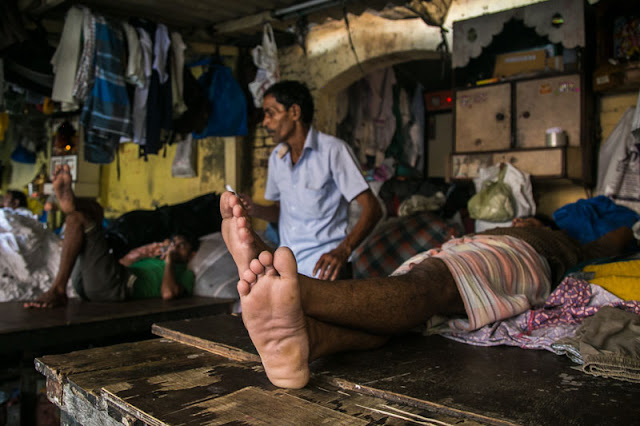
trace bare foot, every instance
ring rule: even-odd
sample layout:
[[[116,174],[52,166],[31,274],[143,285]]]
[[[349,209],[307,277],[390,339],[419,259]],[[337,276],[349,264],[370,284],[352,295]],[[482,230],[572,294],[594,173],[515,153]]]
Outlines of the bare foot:
[[[52,288],[46,292],[33,301],[25,302],[23,305],[24,308],[35,308],[39,309],[48,308],[52,308],[66,305],[68,301],[67,297],[66,292],[58,292],[56,289]]]
[[[221,229],[224,241],[235,262],[238,269],[239,276],[242,277],[242,273],[249,269],[250,262],[257,257],[258,251],[256,247],[256,240],[253,231],[251,230],[250,223],[245,211],[236,195],[230,192],[226,192],[221,195],[220,206],[222,219]]]
[[[75,196],[72,189],[72,178],[69,166],[65,164],[61,166],[57,166],[54,173],[53,184],[53,188],[61,209],[66,214],[75,211]]]
[[[306,321],[302,310],[296,263],[293,253],[285,246],[277,250],[274,255],[267,251],[263,251],[258,258],[252,260],[249,268],[241,276],[238,286],[241,301],[243,321],[260,356],[269,380],[276,386],[295,389],[304,387],[308,383],[310,374],[308,365],[309,361],[310,345]]]

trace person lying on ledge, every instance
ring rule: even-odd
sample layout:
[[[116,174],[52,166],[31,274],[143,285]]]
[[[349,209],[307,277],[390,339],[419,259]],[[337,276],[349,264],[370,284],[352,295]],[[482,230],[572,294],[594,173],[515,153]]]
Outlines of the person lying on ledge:
[[[297,273],[296,259],[288,248],[280,247],[272,254],[250,227],[250,220],[235,194],[227,192],[221,196],[222,233],[226,244],[237,266],[240,278],[238,283],[243,321],[259,354],[269,380],[276,386],[287,388],[302,388],[310,378],[309,362],[320,357],[344,351],[373,349],[383,345],[391,335],[407,332],[423,324],[433,315],[467,315],[470,330],[523,312],[543,302],[568,269],[587,259],[619,255],[634,239],[630,228],[620,228],[583,247],[562,232],[550,229],[534,218],[520,219],[510,228],[500,228],[451,240],[440,248],[417,256],[409,260],[390,277],[336,281],[318,280]]]
[[[195,279],[193,272],[187,269],[187,264],[198,249],[199,241],[187,235],[178,234],[163,242],[151,243],[133,250],[120,259],[116,259],[111,253],[102,231],[103,210],[99,204],[92,200],[76,198],[72,190],[70,169],[66,164],[55,169],[53,187],[61,209],[65,216],[65,236],[63,240],[59,269],[50,289],[35,300],[24,303],[24,308],[50,308],[67,304],[66,284],[73,273],[73,284],[79,296],[84,300],[100,302],[114,302],[132,298],[148,298],[161,297],[166,301],[192,292]]]

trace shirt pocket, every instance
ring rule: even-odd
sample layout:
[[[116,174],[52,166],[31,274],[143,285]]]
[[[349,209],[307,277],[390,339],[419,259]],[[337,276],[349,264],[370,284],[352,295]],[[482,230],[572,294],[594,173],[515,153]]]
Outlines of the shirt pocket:
[[[319,187],[313,187],[310,185],[303,187],[300,191],[300,198],[298,201],[298,205],[305,218],[315,219],[323,217],[326,215],[327,205],[328,189],[329,185],[325,184]]]

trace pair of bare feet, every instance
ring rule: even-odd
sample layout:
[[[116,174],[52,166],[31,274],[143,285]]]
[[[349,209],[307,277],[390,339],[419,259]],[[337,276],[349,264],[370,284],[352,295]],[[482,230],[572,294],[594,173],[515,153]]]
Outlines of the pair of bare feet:
[[[258,352],[268,377],[274,385],[287,388],[300,388],[306,385],[310,377],[309,369],[310,343],[306,320],[302,308],[296,260],[289,248],[281,247],[273,254],[268,251],[259,252],[258,248],[259,242],[252,230],[247,215],[237,196],[227,191],[221,198],[222,232],[226,244],[237,265],[240,279],[238,286],[242,309],[243,321]]]
[[[53,179],[53,188],[62,212],[68,214],[75,211],[76,199],[72,187],[72,176],[68,165],[62,165],[55,168]],[[66,293],[66,283],[60,284],[54,280],[52,287],[35,300],[23,303],[25,308],[51,308],[65,305],[68,300]]]

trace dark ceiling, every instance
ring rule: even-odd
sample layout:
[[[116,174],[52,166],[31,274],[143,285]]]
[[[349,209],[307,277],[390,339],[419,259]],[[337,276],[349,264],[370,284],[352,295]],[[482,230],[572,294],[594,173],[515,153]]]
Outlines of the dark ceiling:
[[[61,28],[65,13],[72,4],[81,4],[90,8],[95,12],[116,18],[127,19],[131,17],[141,17],[165,24],[172,29],[181,31],[185,40],[195,41],[199,40],[222,44],[241,46],[254,46],[260,42],[263,23],[268,21],[272,24],[278,45],[285,46],[293,43],[295,39],[294,33],[297,24],[321,23],[330,18],[342,19],[345,7],[347,12],[358,15],[368,9],[380,10],[391,3],[387,0],[364,1],[360,0],[315,0],[303,1],[281,0],[85,0],[81,2],[69,0],[19,0],[19,7],[26,14],[34,18],[49,21],[49,28]]]

